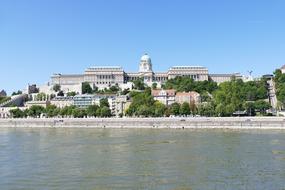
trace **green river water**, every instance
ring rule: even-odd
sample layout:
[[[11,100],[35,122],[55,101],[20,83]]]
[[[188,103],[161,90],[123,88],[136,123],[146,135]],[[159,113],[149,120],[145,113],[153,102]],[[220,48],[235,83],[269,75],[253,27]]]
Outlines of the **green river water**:
[[[205,190],[222,189],[243,190],[247,189],[254,190],[285,189],[285,131],[255,130],[203,130],[159,129],[110,129],[34,128],[0,128],[0,190],[42,190],[78,190],[141,189],[168,190],[186,190],[194,189]]]

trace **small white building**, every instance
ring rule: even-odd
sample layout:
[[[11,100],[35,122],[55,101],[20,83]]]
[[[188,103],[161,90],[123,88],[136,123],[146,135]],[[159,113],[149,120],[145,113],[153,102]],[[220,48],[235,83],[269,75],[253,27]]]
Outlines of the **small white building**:
[[[197,104],[201,102],[201,99],[200,94],[194,91],[190,91],[192,92],[177,92],[175,96],[175,102],[179,103],[180,104],[184,104],[182,103],[186,102],[190,104],[192,103]]]
[[[60,96],[53,98],[50,102],[50,104],[55,106],[59,108],[65,108],[63,107],[74,105],[74,101],[73,97],[61,97]]]
[[[154,98],[154,100],[156,100],[162,103],[167,106],[170,105],[175,102],[175,95],[176,91],[174,90],[167,90],[159,89],[157,90],[152,90],[152,92],[151,93]]]

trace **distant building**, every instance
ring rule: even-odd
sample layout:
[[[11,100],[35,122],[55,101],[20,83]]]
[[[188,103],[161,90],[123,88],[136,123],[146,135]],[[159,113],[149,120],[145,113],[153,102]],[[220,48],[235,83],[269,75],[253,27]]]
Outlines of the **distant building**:
[[[29,101],[25,103],[25,107],[28,108],[32,107],[33,106],[41,106],[45,108],[50,104],[50,102],[45,100],[41,101]]]
[[[242,75],[238,74],[240,73],[235,73],[233,74],[209,74],[209,80],[216,82],[218,84],[225,82],[230,81],[233,79],[241,79],[243,78]]]
[[[87,68],[83,74],[69,74],[65,75],[61,74],[54,74],[51,78],[51,85],[58,84],[62,86],[62,89],[71,89],[74,85],[79,85],[83,82],[87,82],[91,84],[91,86],[96,86],[100,89],[109,87],[114,85],[118,85],[122,88],[131,88],[125,85],[129,82],[139,79],[143,79],[144,83],[150,86],[154,83],[156,83],[160,85],[166,82],[167,80],[172,79],[178,76],[186,76],[190,77],[196,81],[201,81],[210,80],[214,81],[218,83],[229,81],[233,78],[243,78],[239,73],[227,74],[209,74],[207,67],[197,66],[175,66],[171,67],[167,72],[154,72],[152,68],[152,63],[151,59],[148,54],[144,54],[141,58],[139,65],[139,72],[125,72],[122,67],[118,66],[98,66]]]
[[[154,100],[156,100],[162,103],[167,106],[170,105],[175,102],[175,95],[176,91],[174,90],[167,90],[159,89],[157,90],[152,90],[152,92],[151,93],[154,98]]]
[[[27,90],[29,91],[26,93],[30,94],[37,93],[39,92],[39,90],[36,85],[37,84],[32,84],[34,85],[28,85]]]
[[[194,91],[190,91],[192,92],[177,92],[175,96],[175,102],[179,103],[180,104],[184,104],[182,103],[186,102],[190,104],[192,103],[197,104],[201,102],[201,99],[200,94]]]
[[[283,65],[280,69],[283,75],[285,72],[285,65]]]
[[[5,90],[1,90],[0,93],[0,97],[6,97],[7,95],[6,91]]]
[[[91,105],[93,105],[93,103],[94,95],[87,95],[83,94],[85,95],[78,95],[74,96],[73,101],[74,99],[74,105],[80,108],[86,108]]]
[[[50,99],[50,104],[55,106],[59,108],[65,108],[63,107],[74,105],[74,98],[72,97],[63,97],[59,96],[57,97],[56,97],[51,100]]]
[[[114,94],[100,94],[92,95],[84,94],[82,95],[77,95],[73,97],[73,105],[74,105],[80,108],[86,108],[91,105],[100,105],[100,100],[106,98],[108,101],[110,110],[113,115],[116,115],[116,95]]]

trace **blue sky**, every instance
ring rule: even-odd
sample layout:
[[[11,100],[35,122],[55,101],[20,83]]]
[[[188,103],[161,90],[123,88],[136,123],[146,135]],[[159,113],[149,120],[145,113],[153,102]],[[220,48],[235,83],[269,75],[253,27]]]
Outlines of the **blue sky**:
[[[240,72],[246,74],[247,70],[253,70],[255,76],[269,73],[285,64],[285,1],[281,0],[65,0],[0,0],[0,89],[5,89],[9,92],[23,88],[29,83],[41,84],[48,81],[52,73],[82,73],[87,67],[95,65],[120,65],[127,71],[137,71],[140,57],[145,51],[151,56],[154,71],[166,71],[171,65],[199,65],[208,67],[210,73],[225,73]]]

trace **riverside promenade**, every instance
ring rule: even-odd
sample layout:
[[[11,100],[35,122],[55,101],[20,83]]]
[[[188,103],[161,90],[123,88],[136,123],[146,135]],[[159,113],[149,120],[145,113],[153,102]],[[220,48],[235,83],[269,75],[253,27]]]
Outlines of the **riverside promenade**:
[[[180,117],[182,118],[38,118],[16,119],[0,119],[0,127],[61,127],[104,128],[171,128],[184,129],[189,128],[196,129],[194,128],[205,129],[272,129],[285,129],[285,117],[196,117],[186,118]]]

